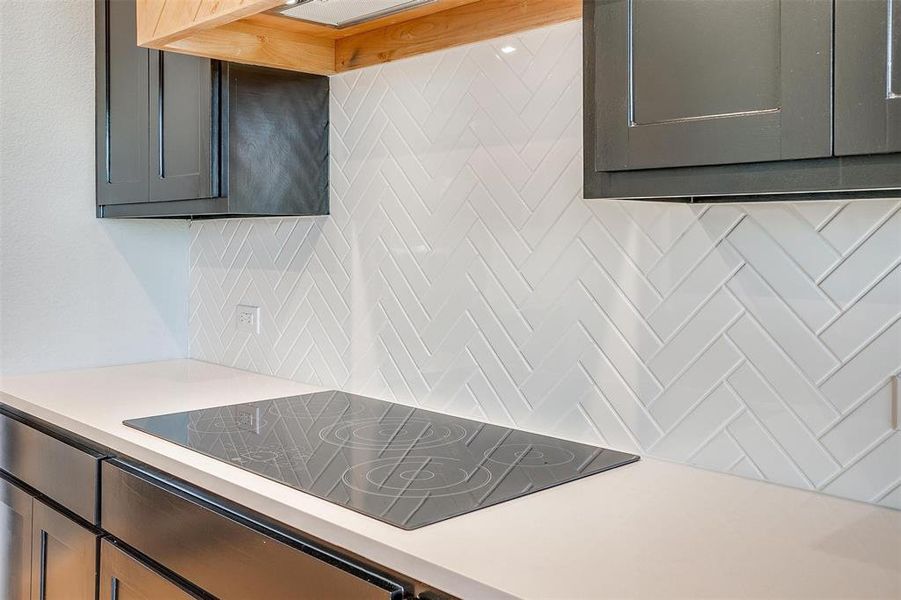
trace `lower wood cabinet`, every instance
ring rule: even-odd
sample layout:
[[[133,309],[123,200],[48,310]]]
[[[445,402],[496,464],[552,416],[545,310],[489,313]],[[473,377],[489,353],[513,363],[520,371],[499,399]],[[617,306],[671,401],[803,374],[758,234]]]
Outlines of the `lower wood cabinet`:
[[[48,506],[36,498],[33,502],[31,580],[31,596],[33,600],[91,600],[95,599],[96,556],[98,535]]]
[[[100,579],[99,596],[100,600],[188,600],[195,597],[132,556],[106,539],[101,542],[100,561]]]
[[[121,461],[111,460],[102,464],[102,483],[101,521],[103,529],[126,545],[187,582],[222,600],[244,600],[256,598],[303,600],[402,600],[406,591],[403,584],[307,541],[290,539],[257,529],[237,515],[182,489],[178,489],[149,472]]]
[[[10,481],[0,478],[0,600],[95,600],[98,534],[32,496],[27,492]]]
[[[31,581],[32,516],[33,502],[32,497],[23,490],[6,480],[0,478],[0,575],[0,598],[11,600],[29,600]]]

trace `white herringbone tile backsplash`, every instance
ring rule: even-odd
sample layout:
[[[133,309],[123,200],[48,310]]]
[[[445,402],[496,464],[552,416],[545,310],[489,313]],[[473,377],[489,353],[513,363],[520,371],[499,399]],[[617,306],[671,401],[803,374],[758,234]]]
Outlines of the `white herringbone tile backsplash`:
[[[901,508],[901,432],[891,430],[891,376],[901,370],[901,200],[696,206],[582,200],[581,32],[577,22],[336,76],[331,79],[331,217],[311,219],[232,220],[195,223],[191,253],[191,355],[202,359],[696,465]],[[237,303],[262,306],[261,335],[237,333],[233,315]]]

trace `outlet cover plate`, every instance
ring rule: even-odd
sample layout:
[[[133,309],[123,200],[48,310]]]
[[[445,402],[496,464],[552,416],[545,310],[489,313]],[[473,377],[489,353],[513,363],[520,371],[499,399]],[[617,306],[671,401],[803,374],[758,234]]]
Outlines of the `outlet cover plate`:
[[[238,305],[236,308],[235,319],[237,331],[254,334],[259,334],[260,330],[260,308],[256,306],[246,305]]]
[[[261,417],[260,412],[260,407],[255,406],[240,405],[236,407],[235,420],[235,425],[239,430],[253,433],[260,434],[260,423]]]

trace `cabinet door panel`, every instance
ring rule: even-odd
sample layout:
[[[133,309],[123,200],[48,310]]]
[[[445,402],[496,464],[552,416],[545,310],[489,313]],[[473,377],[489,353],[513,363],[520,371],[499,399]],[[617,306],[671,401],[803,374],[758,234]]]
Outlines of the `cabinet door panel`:
[[[135,34],[136,28],[134,0],[99,0],[95,6],[97,33],[96,58],[97,144],[97,193],[100,204],[116,204],[146,202],[149,197],[148,157],[149,145],[148,100],[148,81],[149,51],[136,45]]]
[[[633,34],[632,46],[633,84],[633,121],[642,125],[700,118],[704,116],[769,110],[777,106],[779,98],[779,34],[780,4],[778,0],[705,4],[640,0],[632,4]]]
[[[194,597],[134,558],[107,540],[102,540],[101,545],[100,589],[99,596],[101,600],[188,600]]]
[[[153,51],[151,55],[150,79],[151,175],[150,201],[186,200],[212,197],[211,180],[212,81],[211,60],[181,54]]]
[[[594,14],[594,57],[596,74],[586,110],[594,110],[595,171],[606,171],[767,161],[830,156],[831,152],[831,45],[832,9],[830,0],[606,0],[586,0]]]
[[[835,154],[839,156],[861,154],[901,152],[901,0],[836,0],[835,19]]]
[[[96,553],[96,535],[40,501],[35,500],[32,529],[32,573],[31,594],[32,600],[91,600],[95,599]]]
[[[0,598],[11,600],[27,600],[30,596],[31,574],[31,540],[32,518],[32,499],[30,495],[6,480],[0,478]]]

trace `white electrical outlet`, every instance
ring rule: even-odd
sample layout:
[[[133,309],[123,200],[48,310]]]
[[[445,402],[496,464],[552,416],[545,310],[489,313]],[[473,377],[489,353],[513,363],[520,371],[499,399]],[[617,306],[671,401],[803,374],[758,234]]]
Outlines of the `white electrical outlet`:
[[[240,405],[235,408],[235,424],[238,429],[253,433],[260,434],[260,406],[242,406]]]
[[[238,331],[254,334],[259,334],[260,330],[260,308],[255,306],[243,305],[236,306],[236,325]]]

